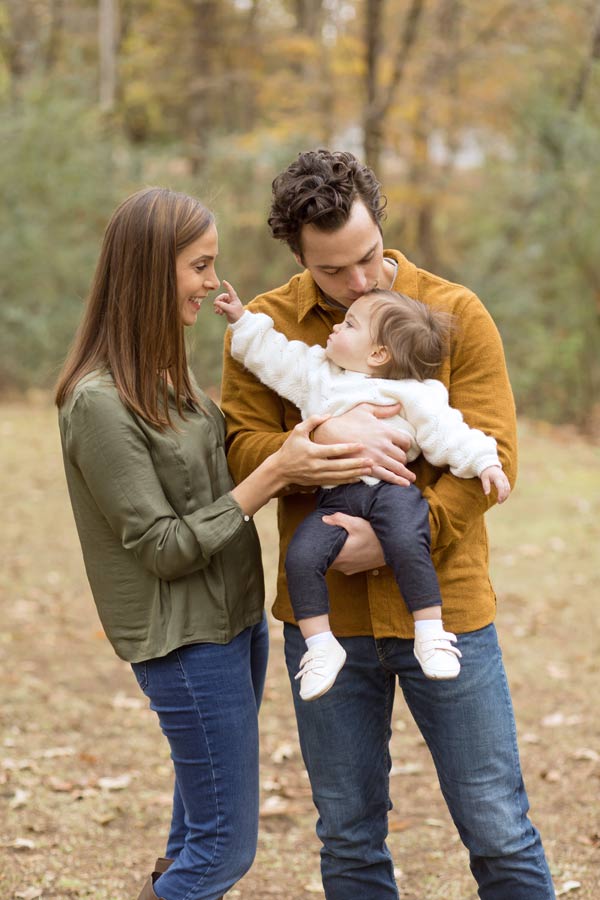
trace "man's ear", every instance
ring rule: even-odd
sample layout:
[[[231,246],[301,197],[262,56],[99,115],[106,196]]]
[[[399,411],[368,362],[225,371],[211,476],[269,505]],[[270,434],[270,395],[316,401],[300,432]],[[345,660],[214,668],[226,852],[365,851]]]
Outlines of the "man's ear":
[[[386,346],[379,346],[372,351],[368,358],[368,365],[374,368],[385,365],[391,360],[391,354]]]
[[[305,265],[300,254],[294,252],[293,254],[294,258],[300,267],[305,268]]]

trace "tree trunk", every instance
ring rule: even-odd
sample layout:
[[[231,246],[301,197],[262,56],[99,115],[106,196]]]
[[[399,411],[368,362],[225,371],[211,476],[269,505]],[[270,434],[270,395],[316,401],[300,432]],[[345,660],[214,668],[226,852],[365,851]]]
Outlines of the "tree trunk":
[[[425,5],[425,0],[412,0],[406,14],[394,57],[392,73],[387,85],[380,85],[378,70],[382,47],[382,24],[385,0],[367,0],[366,7],[365,45],[366,49],[366,107],[364,117],[364,143],[366,162],[375,172],[379,172],[386,119],[394,101],[396,92],[405,75],[406,65],[415,46]]]
[[[29,69],[27,46],[32,36],[32,30],[33,11],[28,3],[17,0],[8,0],[6,7],[6,21],[0,31],[0,49],[5,60],[9,78],[9,93],[11,101],[14,106],[19,102],[24,79]]]
[[[364,119],[364,151],[366,164],[377,173],[379,169],[382,139],[382,125],[379,108],[379,62],[382,44],[381,25],[384,4],[383,0],[367,0],[366,9],[365,36],[366,62],[366,105]]]
[[[115,104],[117,81],[117,63],[116,48],[118,17],[117,0],[99,0],[98,11],[99,80],[99,98],[100,108],[105,112],[111,112]]]
[[[191,168],[192,174],[197,174],[205,167],[208,156],[208,145],[216,125],[219,105],[222,101],[219,82],[222,34],[220,32],[219,0],[192,0],[194,12],[194,41],[190,87],[189,108],[186,131],[188,149],[187,153]]]
[[[46,47],[45,62],[46,71],[51,74],[57,65],[60,55],[64,25],[64,0],[50,0],[50,8],[49,12],[50,18]]]

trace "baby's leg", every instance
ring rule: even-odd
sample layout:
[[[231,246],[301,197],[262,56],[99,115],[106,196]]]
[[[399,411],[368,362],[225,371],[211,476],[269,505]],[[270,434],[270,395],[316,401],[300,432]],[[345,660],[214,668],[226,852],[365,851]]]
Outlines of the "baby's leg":
[[[318,508],[306,518],[295,531],[288,548],[285,563],[288,588],[295,617],[305,638],[316,631],[308,625],[305,633],[302,623],[316,621],[325,626],[320,630],[328,630],[329,599],[325,575],[331,564],[338,555],[348,536],[344,528],[324,524],[321,518],[329,512]]]
[[[295,617],[307,646],[307,653],[303,656],[297,678],[301,678],[300,695],[305,701],[315,699],[330,689],[345,661],[346,654],[331,632],[329,620],[329,599],[325,576],[328,569],[339,553],[347,538],[347,532],[342,528],[324,524],[321,517],[329,511],[316,510],[303,521],[294,534],[288,548],[285,564],[288,587]]]
[[[371,509],[369,519],[382,545],[386,562],[393,570],[404,599],[415,621],[415,654],[426,676],[435,679],[449,679],[457,677],[460,671],[459,652],[453,645],[456,641],[455,635],[445,631],[442,621],[442,599],[430,552],[429,507],[419,490],[413,486],[407,488],[381,483],[377,490]]]

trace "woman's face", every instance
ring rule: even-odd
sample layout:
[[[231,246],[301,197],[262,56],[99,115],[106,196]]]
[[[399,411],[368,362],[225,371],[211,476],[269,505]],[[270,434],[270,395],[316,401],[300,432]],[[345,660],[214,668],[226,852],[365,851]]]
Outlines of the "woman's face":
[[[218,235],[214,222],[200,237],[181,251],[176,260],[177,292],[182,321],[185,326],[194,325],[203,300],[211,290],[218,288],[220,283],[215,270],[215,261],[218,254]]]

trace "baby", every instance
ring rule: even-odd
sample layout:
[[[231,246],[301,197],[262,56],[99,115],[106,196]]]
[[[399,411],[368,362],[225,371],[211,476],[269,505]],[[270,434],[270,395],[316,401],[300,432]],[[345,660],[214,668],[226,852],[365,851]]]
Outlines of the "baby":
[[[316,414],[340,415],[362,402],[402,406],[402,415],[389,420],[412,437],[407,460],[412,461],[421,453],[434,466],[449,466],[452,474],[464,478],[480,477],[485,494],[495,487],[499,504],[507,498],[511,488],[499,461],[494,438],[467,426],[459,411],[449,406],[447,389],[434,376],[447,353],[451,317],[394,291],[374,290],[353,302],[341,324],[335,326],[324,348],[289,340],[276,330],[270,316],[246,311],[230,283],[223,281],[226,290],[213,301],[216,313],[225,315],[232,330],[231,354],[266,385],[299,407],[303,418]],[[322,517],[339,511],[368,519],[382,546],[385,560],[393,571],[404,600],[415,621],[414,654],[427,678],[452,679],[460,673],[460,655],[454,634],[445,631],[441,615],[442,600],[430,553],[429,507],[418,488],[398,486],[365,475],[358,483],[320,488],[316,510],[303,521],[294,534],[286,558],[286,574],[294,614],[307,646],[298,674],[302,700],[315,700],[331,688],[346,659],[346,652],[330,631],[329,602],[325,576],[348,536],[344,528],[323,524]]]

